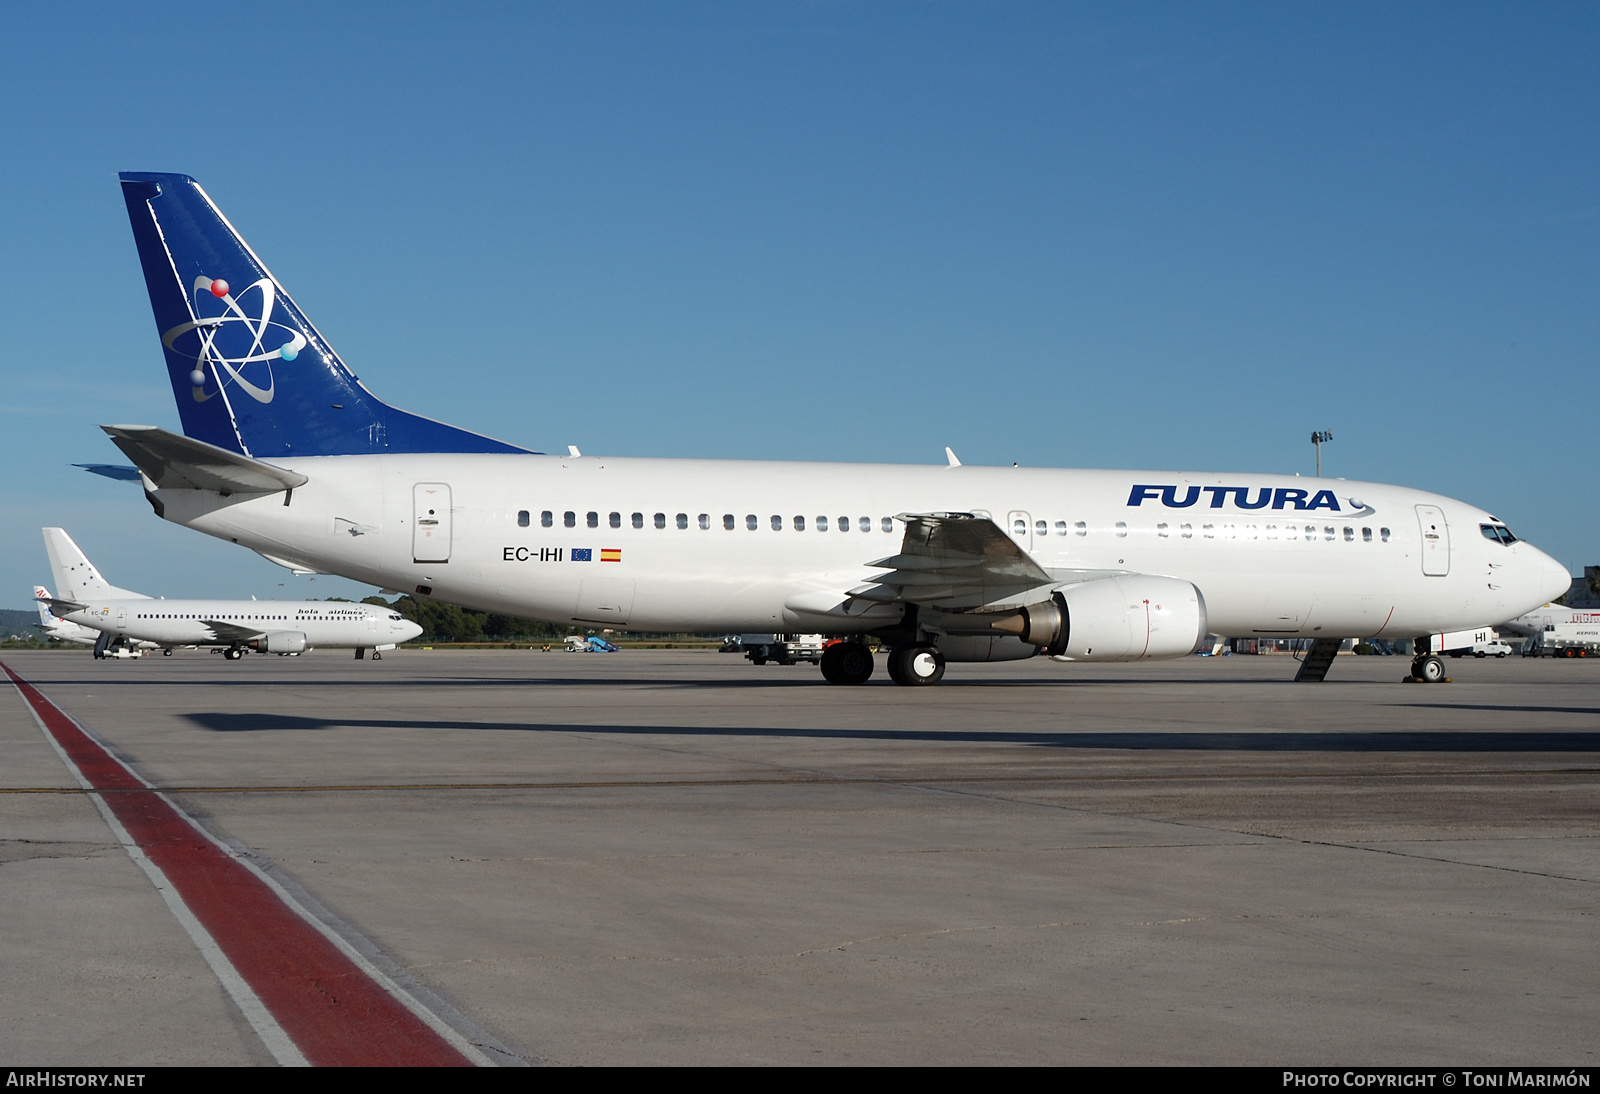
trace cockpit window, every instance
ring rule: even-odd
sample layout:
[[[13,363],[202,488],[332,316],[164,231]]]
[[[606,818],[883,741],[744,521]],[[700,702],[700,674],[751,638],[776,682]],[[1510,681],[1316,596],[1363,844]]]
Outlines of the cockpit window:
[[[1499,524],[1486,524],[1480,524],[1481,534],[1487,539],[1509,545],[1517,541],[1515,536],[1506,526]]]

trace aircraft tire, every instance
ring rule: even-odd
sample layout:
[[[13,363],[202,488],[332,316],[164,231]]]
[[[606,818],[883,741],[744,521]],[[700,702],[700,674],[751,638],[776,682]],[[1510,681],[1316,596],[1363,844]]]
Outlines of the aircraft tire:
[[[889,656],[888,665],[890,676],[896,684],[904,686],[928,686],[939,683],[945,672],[945,658],[932,646],[907,646],[894,649]]]
[[[1442,682],[1446,675],[1446,668],[1443,661],[1436,656],[1429,655],[1420,659],[1414,671],[1414,675],[1419,679],[1425,682],[1432,683]]]
[[[844,685],[863,685],[871,677],[874,666],[872,652],[863,642],[842,642],[828,648],[823,654],[821,666],[824,677],[829,683]]]

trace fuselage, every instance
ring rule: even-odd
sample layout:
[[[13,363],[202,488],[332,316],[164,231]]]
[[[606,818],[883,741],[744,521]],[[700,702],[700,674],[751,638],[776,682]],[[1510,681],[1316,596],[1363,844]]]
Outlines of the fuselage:
[[[201,490],[159,490],[152,495],[164,517],[292,564],[489,611],[642,630],[862,632],[900,606],[879,604],[868,618],[852,620],[850,591],[884,571],[870,564],[900,551],[904,513],[967,512],[989,517],[1061,585],[1130,572],[1182,578],[1201,590],[1212,633],[1245,636],[1408,636],[1484,625],[1521,615],[1568,587],[1566,570],[1535,547],[1486,530],[1504,525],[1477,506],[1429,493],[1379,484],[1268,475],[684,460],[448,453],[306,457],[273,461],[310,479],[290,494],[224,496]]]

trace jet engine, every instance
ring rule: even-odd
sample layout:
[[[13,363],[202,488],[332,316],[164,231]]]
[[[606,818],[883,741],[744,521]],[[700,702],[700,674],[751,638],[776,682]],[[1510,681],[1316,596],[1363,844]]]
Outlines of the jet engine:
[[[306,635],[302,632],[275,632],[267,635],[265,641],[266,652],[274,654],[296,654],[304,652],[307,648],[307,642]]]
[[[1047,601],[1025,607],[990,621],[991,630],[1014,636],[1052,656],[1065,660],[1104,661],[1132,661],[1186,656],[1198,648],[1208,630],[1204,598],[1192,583],[1174,578],[1143,575],[1128,575],[1089,581],[1060,589]]]

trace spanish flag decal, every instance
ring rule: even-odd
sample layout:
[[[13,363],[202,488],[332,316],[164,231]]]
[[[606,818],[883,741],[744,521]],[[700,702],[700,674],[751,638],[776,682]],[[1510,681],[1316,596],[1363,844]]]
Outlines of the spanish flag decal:
[[[621,549],[601,549],[600,562],[620,562],[622,555]]]

